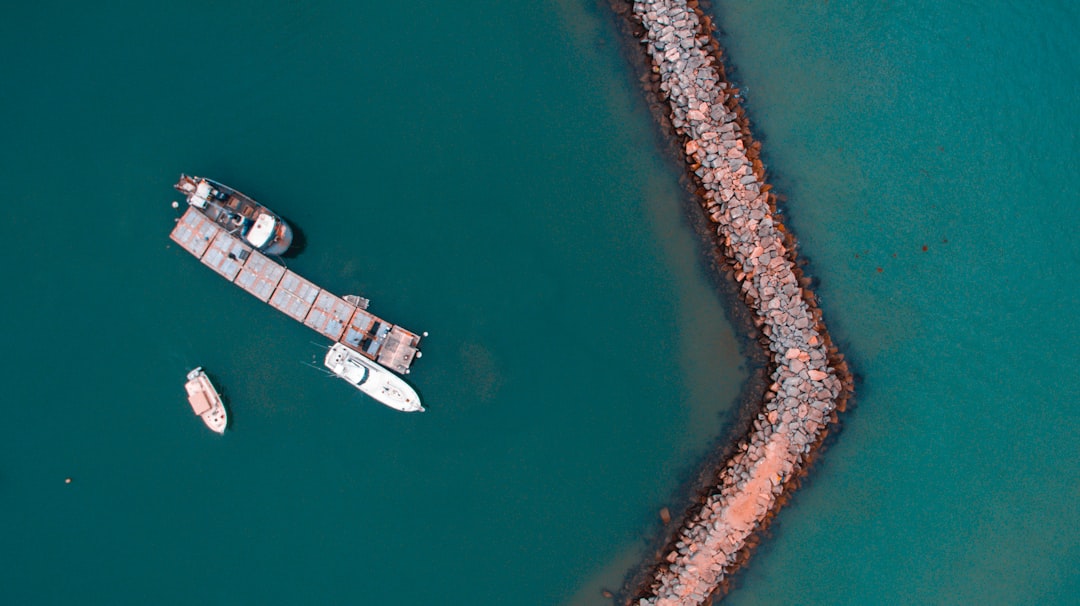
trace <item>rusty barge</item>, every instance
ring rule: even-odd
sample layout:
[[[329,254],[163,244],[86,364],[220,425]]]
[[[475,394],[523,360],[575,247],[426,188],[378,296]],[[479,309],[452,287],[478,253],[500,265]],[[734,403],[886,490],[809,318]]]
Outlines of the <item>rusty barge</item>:
[[[367,311],[368,300],[354,295],[338,296],[316,285],[265,254],[192,204],[178,220],[169,238],[211,269],[246,292],[332,341],[399,374],[409,374],[412,363],[422,355],[419,350],[420,336],[404,328],[390,323]]]

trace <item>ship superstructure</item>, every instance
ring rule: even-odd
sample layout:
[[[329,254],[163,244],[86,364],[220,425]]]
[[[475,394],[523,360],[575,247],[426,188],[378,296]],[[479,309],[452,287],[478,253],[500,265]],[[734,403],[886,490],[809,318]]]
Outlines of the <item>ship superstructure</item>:
[[[174,188],[185,195],[188,204],[230,234],[240,239],[247,245],[265,254],[272,255],[283,255],[292,243],[293,233],[288,223],[274,212],[246,195],[230,187],[210,179],[182,174]]]

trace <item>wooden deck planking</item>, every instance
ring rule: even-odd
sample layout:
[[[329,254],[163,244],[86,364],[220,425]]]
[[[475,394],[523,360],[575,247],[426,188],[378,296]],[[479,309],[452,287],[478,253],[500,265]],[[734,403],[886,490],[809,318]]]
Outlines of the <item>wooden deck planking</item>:
[[[268,302],[276,289],[286,271],[283,267],[257,251],[252,251],[243,268],[235,279],[234,283],[263,302]]]
[[[331,293],[324,290],[319,293],[317,298],[306,318],[304,324],[334,341],[338,341],[346,329],[346,324],[353,316],[356,308]]]
[[[201,259],[216,234],[223,230],[212,221],[193,207],[189,207],[180,219],[170,235],[171,239],[197,258]]]
[[[377,361],[384,366],[400,373],[405,373],[413,361],[420,338],[415,334],[395,325],[386,336],[381,348]]]
[[[377,320],[373,315],[361,309],[356,309],[352,317],[347,325],[346,329],[339,341],[362,353],[361,342]]]
[[[311,282],[287,269],[282,279],[269,302],[271,306],[298,321],[303,323],[318,294],[320,289]]]
[[[253,249],[243,243],[239,239],[220,229],[202,257],[200,261],[230,281],[234,280]]]

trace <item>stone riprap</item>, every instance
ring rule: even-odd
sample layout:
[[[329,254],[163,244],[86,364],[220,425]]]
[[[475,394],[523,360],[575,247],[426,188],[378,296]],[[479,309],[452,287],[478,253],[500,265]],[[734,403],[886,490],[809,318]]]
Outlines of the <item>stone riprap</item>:
[[[764,170],[734,89],[727,82],[709,19],[699,12],[694,0],[639,0],[632,3],[632,18],[640,23],[644,47],[652,63],[652,84],[666,103],[667,116],[682,145],[689,172],[709,218],[716,224],[717,242],[767,348],[771,383],[746,435],[716,473],[715,482],[687,514],[633,600],[640,605],[700,604],[712,598],[746,557],[757,532],[765,526],[796,484],[851,391],[851,379],[844,361],[831,344],[816,303],[797,264],[793,238],[776,219],[775,202],[764,179]]]

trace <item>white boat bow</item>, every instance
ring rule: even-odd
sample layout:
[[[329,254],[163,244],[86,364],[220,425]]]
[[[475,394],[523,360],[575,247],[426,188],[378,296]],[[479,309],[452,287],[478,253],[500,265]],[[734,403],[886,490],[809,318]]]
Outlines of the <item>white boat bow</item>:
[[[341,343],[337,343],[330,348],[323,363],[331,372],[382,404],[403,412],[421,412],[425,410],[415,389],[385,368]]]

